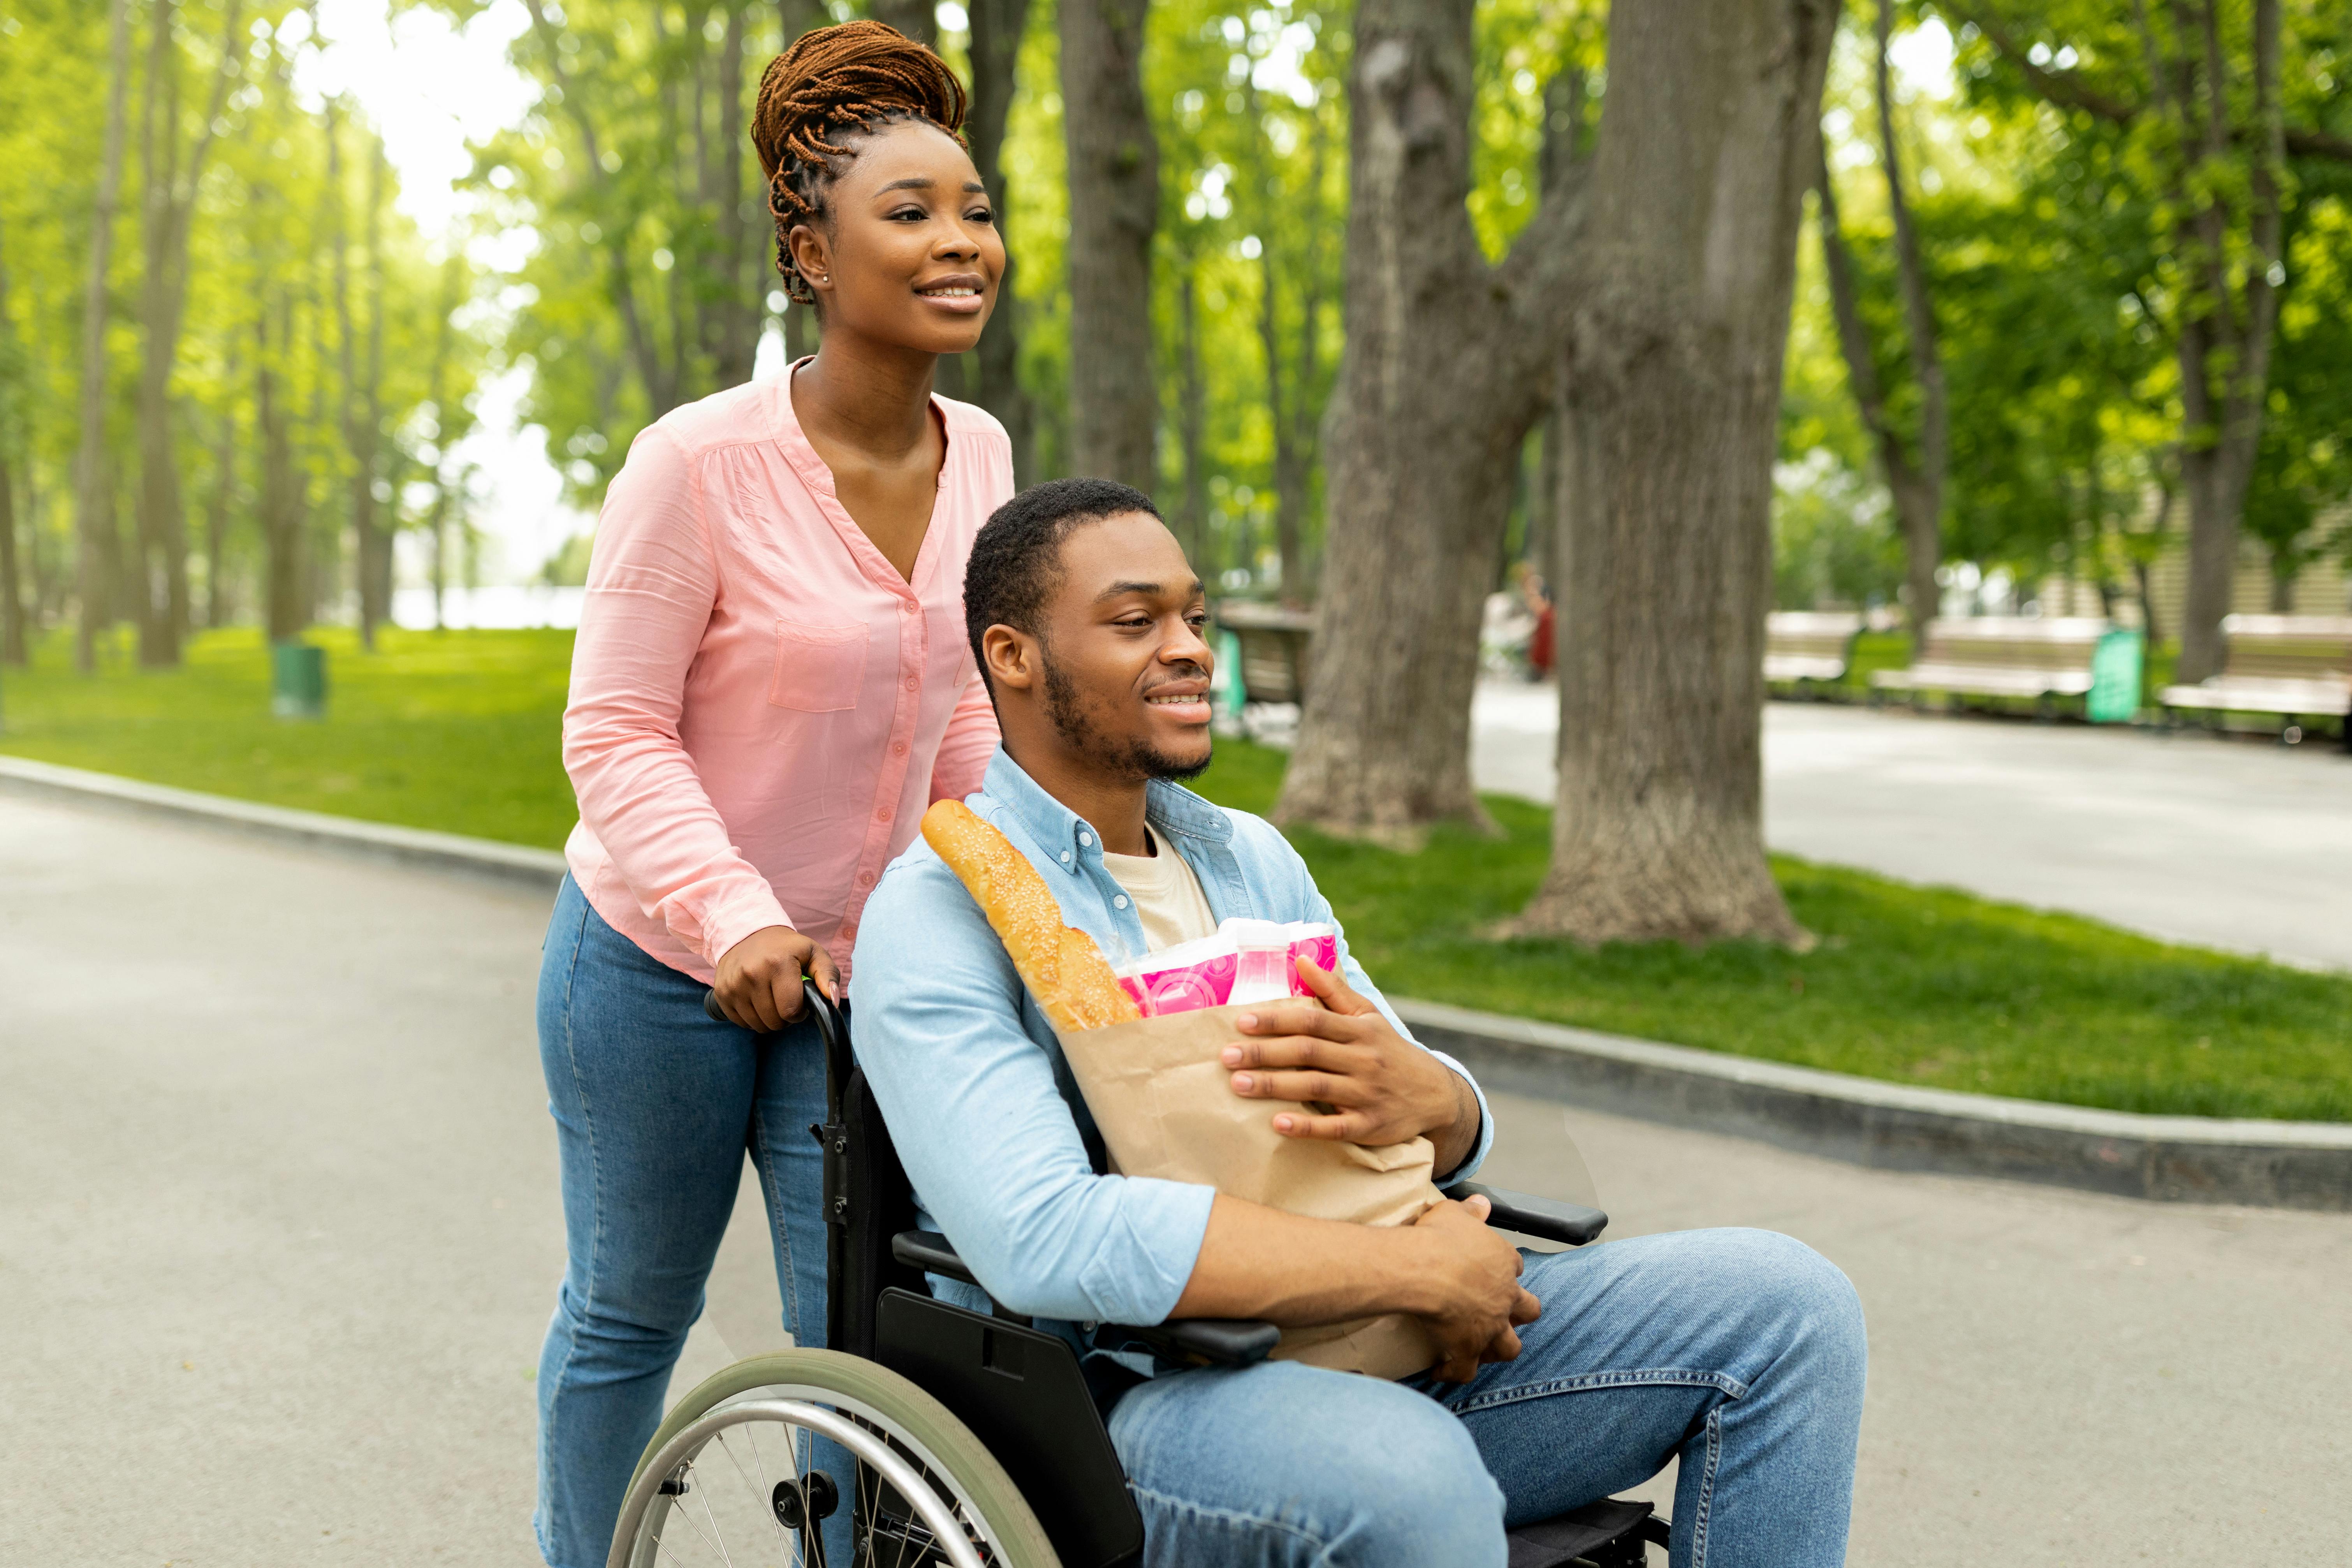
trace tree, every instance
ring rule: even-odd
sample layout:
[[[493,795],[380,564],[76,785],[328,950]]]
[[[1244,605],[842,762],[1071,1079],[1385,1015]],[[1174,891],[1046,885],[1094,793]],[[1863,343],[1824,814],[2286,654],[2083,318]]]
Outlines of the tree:
[[[977,171],[987,188],[1001,233],[1009,222],[1009,193],[1003,149],[1017,94],[1016,68],[1029,17],[1029,0],[971,0],[969,5],[971,89],[966,132]],[[1011,440],[1016,483],[1025,485],[1034,475],[1034,406],[1020,379],[1020,301],[1013,289],[1017,262],[1009,250],[997,301],[973,356],[968,393],[1003,424]]]
[[[110,544],[117,548],[103,450],[106,384],[105,333],[109,311],[108,272],[123,165],[130,64],[129,0],[111,0],[110,12],[110,68],[100,176],[91,225],[81,342],[80,442],[75,464],[75,480],[80,608],[77,642],[77,667],[86,673],[96,668],[96,636],[105,611],[101,595]]]
[[[1352,68],[1344,351],[1322,432],[1327,480],[1325,584],[1314,629],[1317,668],[1347,675],[1309,681],[1299,737],[1276,811],[1280,820],[1405,841],[1436,820],[1480,818],[1467,768],[1479,610],[1501,542],[1522,441],[1542,405],[1566,326],[1580,203],[1566,191],[1544,201],[1498,265],[1487,262],[1469,212],[1475,75],[1472,0],[1363,0],[1356,18]]]
[[[1881,165],[1892,225],[1909,367],[1918,393],[1917,435],[1908,438],[1899,427],[1879,383],[1874,349],[1861,314],[1857,288],[1825,147],[1814,174],[1825,272],[1853,395],[1873,438],[1895,509],[1906,558],[1906,597],[1913,627],[1921,629],[1937,613],[1941,592],[1937,575],[1943,558],[1941,522],[1949,458],[1949,402],[1936,321],[1910,203],[1906,194],[1894,115],[1889,55],[1895,0],[1878,0],[1875,25],[1874,82]]]
[[[1988,0],[1973,0],[1960,10],[2030,91],[2060,110],[2132,130],[2147,182],[2161,199],[2164,264],[2159,288],[2178,365],[2180,432],[2179,465],[2189,511],[2189,591],[2181,628],[2178,678],[2191,682],[2219,671],[2223,658],[2220,628],[2234,584],[2241,521],[2260,448],[2284,259],[2282,235],[2294,182],[2287,159],[2352,162],[2352,140],[2309,122],[2288,123],[2280,0],[2250,0],[2242,51],[2224,30],[2220,0],[2137,3],[2128,10],[2077,4],[2055,6],[2023,29]],[[2297,18],[2311,54],[2343,43],[2340,8],[2321,7]],[[2324,71],[2307,71],[2297,85],[2308,110],[2328,107]]]
[[[16,467],[11,458],[21,443],[22,423],[18,408],[17,387],[22,379],[20,352],[9,310],[7,258],[5,242],[0,244],[0,664],[23,666],[28,658],[16,498]]]
[[[1742,937],[1806,942],[1769,871],[1761,832],[1761,640],[1770,582],[1769,491],[1802,197],[1817,171],[1820,100],[1835,20],[1834,0],[1654,0],[1612,16],[1606,97],[1592,171],[1586,279],[1570,335],[1569,493],[1561,601],[1559,778],[1550,868],[1516,929],[1586,942]]]
[[[1157,399],[1153,368],[1151,256],[1160,200],[1158,145],[1142,90],[1141,69],[1146,0],[1062,0],[1058,9],[1069,208],[1070,405],[1072,468],[1077,473],[1115,479],[1149,493],[1157,488]]]

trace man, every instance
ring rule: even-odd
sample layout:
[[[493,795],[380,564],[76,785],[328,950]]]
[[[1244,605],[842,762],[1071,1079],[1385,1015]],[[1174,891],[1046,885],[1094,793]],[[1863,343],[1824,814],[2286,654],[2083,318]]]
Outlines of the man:
[[[1306,1326],[1402,1310],[1422,1318],[1441,1350],[1432,1373],[1398,1384],[1288,1363],[1162,1373],[1119,1396],[1108,1425],[1147,1523],[1146,1563],[1499,1568],[1506,1529],[1638,1484],[1678,1457],[1675,1563],[1826,1565],[1843,1562],[1865,1360],[1860,1306],[1843,1274],[1797,1242],[1764,1232],[1717,1231],[1641,1237],[1559,1254],[1520,1254],[1484,1224],[1484,1202],[1442,1203],[1414,1226],[1378,1229],[1290,1215],[1187,1184],[1105,1174],[1100,1144],[1042,1014],[954,873],[920,842],[891,867],[866,908],[856,949],[856,1045],[925,1210],[996,1299],[1013,1310],[1080,1325],[1225,1315]],[[1115,963],[1210,931],[1222,917],[1332,921],[1304,864],[1270,826],[1181,789],[1211,759],[1203,589],[1146,496],[1103,480],[1066,480],[1032,489],[998,510],[975,540],[964,593],[970,636],[1004,737],[972,806],[1031,858],[1055,891],[1066,921],[1092,934]],[[1260,1007],[1225,1054],[1235,1094],[1329,1104],[1334,1114],[1275,1116],[1283,1134],[1383,1144],[1429,1135],[1443,1181],[1475,1170],[1490,1137],[1483,1099],[1460,1067],[1414,1043],[1351,956],[1341,935],[1339,970],[1323,999]]]

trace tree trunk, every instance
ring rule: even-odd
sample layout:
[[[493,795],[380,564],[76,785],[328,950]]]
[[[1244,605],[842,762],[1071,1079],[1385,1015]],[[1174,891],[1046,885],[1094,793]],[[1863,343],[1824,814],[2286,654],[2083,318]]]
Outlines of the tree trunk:
[[[1760,826],[1761,643],[1770,589],[1770,483],[1803,193],[1818,170],[1819,103],[1836,16],[1834,0],[1658,0],[1614,14],[1601,130],[1592,178],[1591,290],[1577,309],[1570,397],[1574,440],[1560,616],[1559,788],[1548,878],[1514,929],[1601,942],[1744,937],[1807,943],[1769,872]]]
[[[1008,221],[1008,192],[1001,152],[1017,85],[1017,63],[1027,24],[1030,0],[969,0],[971,90],[965,131],[977,171],[987,187],[1001,234]],[[1019,303],[1013,288],[1017,261],[1008,253],[997,300],[971,361],[968,385],[972,400],[993,415],[1005,428],[1012,445],[1016,486],[1026,486],[1034,477],[1034,409],[1019,378]]]
[[[1481,820],[1467,766],[1481,603],[1503,537],[1515,470],[1562,342],[1577,262],[1577,198],[1545,199],[1499,268],[1487,265],[1468,217],[1474,67],[1471,0],[1362,0],[1354,31],[1346,259],[1346,345],[1323,425],[1327,563],[1314,630],[1315,667],[1346,678],[1309,680],[1297,742],[1276,811],[1281,820],[1409,845],[1438,820]]]
[[[365,550],[362,574],[363,626],[368,628],[390,621],[399,475],[386,460],[383,398],[386,282],[382,228],[388,163],[381,136],[372,136],[373,156],[370,168],[366,233],[369,305],[368,355],[363,395],[362,436],[368,497],[368,526],[362,537]],[[393,500],[378,500],[377,486],[384,485]],[[391,508],[378,523],[378,507]]]
[[[232,603],[226,582],[226,542],[236,488],[235,414],[225,410],[219,417],[219,435],[215,452],[215,484],[207,510],[205,531],[206,586],[204,626],[215,631],[230,624]],[[233,386],[240,374],[235,347],[231,348],[224,384]]]
[[[2180,142],[2175,200],[2183,216],[2177,226],[2185,269],[2196,281],[2187,289],[2178,342],[2184,428],[2181,465],[2189,513],[2189,579],[2175,678],[2186,684],[2220,673],[2227,658],[2221,626],[2233,596],[2243,504],[2258,448],[2278,298],[2269,269],[2283,261],[2280,170],[2284,163],[2284,129],[2278,86],[2281,24],[2278,0],[2255,0],[2252,8],[2253,104],[2258,134],[2245,186],[2252,256],[2234,289],[2227,258],[2232,181],[2222,177],[2232,157],[2226,75],[2213,0],[2199,5],[2176,0],[2175,37],[2201,40],[2203,54],[2182,72],[2186,91],[2162,94]],[[2164,64],[2152,33],[2143,32],[2153,60]]]
[[[1893,228],[1910,363],[1922,395],[1916,460],[1903,482],[1907,493],[1895,498],[1906,548],[1906,583],[1915,633],[1934,617],[1941,593],[1936,574],[1942,561],[1941,517],[1948,468],[1948,397],[1938,338],[1916,229],[1904,184],[1893,112],[1889,53],[1895,6],[1893,0],[1880,0],[1876,23],[1875,84],[1883,167]]]
[[[1936,572],[1941,562],[1940,516],[1939,486],[1932,489],[1887,409],[1876,373],[1874,353],[1859,310],[1857,282],[1843,232],[1833,183],[1824,156],[1819,156],[1814,172],[1824,268],[1840,343],[1858,411],[1876,449],[1906,552],[1906,602],[1915,632],[1936,616],[1942,594]]]
[[[96,669],[95,637],[100,623],[104,542],[98,531],[101,504],[106,379],[105,345],[108,270],[123,165],[130,62],[129,0],[110,0],[110,69],[106,126],[93,215],[81,345],[80,426],[75,473],[80,613],[76,651],[78,668],[86,673]]]
[[[23,574],[18,555],[18,525],[16,509],[16,481],[9,451],[18,431],[10,421],[0,417],[0,664],[24,666],[28,658],[23,593]],[[0,246],[0,355],[4,355],[14,344],[14,331],[8,307],[8,280],[5,247]],[[27,521],[34,510],[27,504]]]
[[[1067,163],[1071,460],[1075,474],[1114,479],[1150,494],[1157,487],[1156,404],[1150,268],[1159,201],[1158,150],[1143,94],[1140,69],[1147,0],[1064,0],[1059,7],[1060,66]]]
[[[1294,405],[1286,384],[1279,316],[1278,275],[1270,236],[1261,237],[1259,329],[1266,373],[1266,399],[1271,429],[1276,532],[1283,600],[1295,605],[1306,605],[1303,531],[1307,500],[1304,442],[1293,421]]]
[[[1197,258],[1188,258],[1180,295],[1181,378],[1181,431],[1184,489],[1179,531],[1188,560],[1213,595],[1216,587],[1214,563],[1210,561],[1205,461],[1206,392],[1200,344]]]
[[[300,507],[298,498],[288,416],[278,404],[278,381],[272,364],[267,307],[257,323],[256,426],[262,450],[263,468],[259,514],[265,555],[266,619],[269,638],[274,642],[295,638],[308,623]],[[292,338],[291,305],[281,292],[277,301],[281,342],[290,348]]]
[[[935,49],[939,39],[934,0],[869,0],[868,12],[872,18],[888,25],[906,36]]]
[[[712,313],[718,327],[712,345],[714,378],[720,388],[739,385],[751,380],[760,335],[761,296],[754,260],[752,280],[746,282],[746,266],[758,248],[749,244],[749,214],[763,210],[751,205],[745,184],[743,108],[743,55],[745,47],[745,12],[740,0],[729,0],[718,72],[718,151],[714,198],[719,253],[724,288]]]

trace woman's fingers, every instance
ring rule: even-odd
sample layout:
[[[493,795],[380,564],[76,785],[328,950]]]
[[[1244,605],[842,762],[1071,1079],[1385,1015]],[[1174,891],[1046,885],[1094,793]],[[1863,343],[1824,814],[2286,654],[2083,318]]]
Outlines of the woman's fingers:
[[[841,988],[837,967],[825,948],[812,942],[811,963],[807,972],[826,999],[837,1006],[841,1000]]]

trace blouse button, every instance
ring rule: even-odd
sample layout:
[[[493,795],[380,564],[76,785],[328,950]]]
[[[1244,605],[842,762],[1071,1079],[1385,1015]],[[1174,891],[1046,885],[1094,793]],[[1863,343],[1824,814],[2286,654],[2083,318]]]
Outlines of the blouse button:
[[[1122,910],[1128,908],[1129,899],[1124,895],[1117,895],[1114,900],[1114,904],[1116,908]]]
[[[906,682],[907,689],[911,691],[918,690],[919,687],[919,677],[909,676]]]
[[[886,823],[889,822],[894,815],[891,807],[886,805],[877,810],[877,820]]]
[[[894,754],[901,756],[906,754],[908,748],[906,742],[894,742],[892,749]]]
[[[875,878],[871,872],[861,872],[857,879],[857,884],[861,887],[871,887],[875,881]]]

